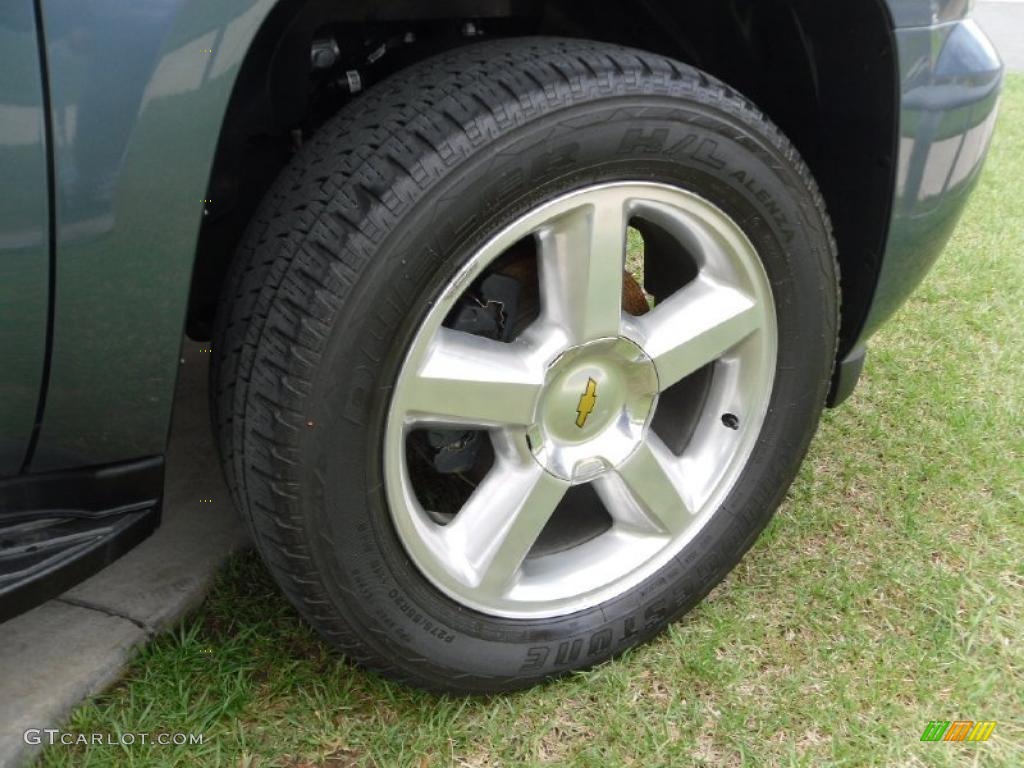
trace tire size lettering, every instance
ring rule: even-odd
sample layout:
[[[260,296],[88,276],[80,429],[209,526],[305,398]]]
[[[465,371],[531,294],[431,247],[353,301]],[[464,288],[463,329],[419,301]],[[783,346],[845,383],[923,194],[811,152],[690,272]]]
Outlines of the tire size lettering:
[[[403,613],[426,633],[447,643],[452,643],[455,639],[455,635],[447,632],[422,614],[401,595],[397,589],[392,589],[387,595],[399,609]]]

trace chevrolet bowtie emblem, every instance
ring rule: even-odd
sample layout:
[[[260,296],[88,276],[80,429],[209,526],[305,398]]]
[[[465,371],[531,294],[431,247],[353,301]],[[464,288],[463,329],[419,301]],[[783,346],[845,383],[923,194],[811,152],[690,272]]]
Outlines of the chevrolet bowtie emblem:
[[[587,419],[594,409],[596,404],[597,394],[596,395],[597,383],[593,378],[589,378],[584,392],[581,396],[578,404],[577,413],[576,426],[580,428],[584,427]]]

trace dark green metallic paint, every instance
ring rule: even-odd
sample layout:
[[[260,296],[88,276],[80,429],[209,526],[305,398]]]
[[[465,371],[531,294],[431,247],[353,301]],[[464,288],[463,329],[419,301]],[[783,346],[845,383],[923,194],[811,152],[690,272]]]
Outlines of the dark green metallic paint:
[[[993,47],[973,21],[968,20],[931,26],[902,29],[895,31],[899,59],[901,104],[895,193],[887,245],[869,313],[860,333],[860,346],[890,317],[921,281],[941,253],[980,174],[995,123],[1003,67]]]
[[[273,0],[169,0],[126,3],[121,0],[44,0],[54,128],[57,187],[57,298],[49,390],[41,433],[30,470],[43,471],[162,454],[165,450],[191,271],[208,178],[222,120],[240,63]]]
[[[35,16],[31,0],[6,0],[0,7],[0,477],[19,472],[33,431],[44,365],[48,306],[49,260],[47,178],[42,82]]]

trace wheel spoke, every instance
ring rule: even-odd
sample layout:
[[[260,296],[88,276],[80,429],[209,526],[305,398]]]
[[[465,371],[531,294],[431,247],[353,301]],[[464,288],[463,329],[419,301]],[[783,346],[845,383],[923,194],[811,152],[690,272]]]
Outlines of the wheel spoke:
[[[492,594],[501,594],[512,582],[522,563],[569,486],[567,482],[557,479],[533,463],[519,465],[500,457],[498,462],[450,524],[443,529],[442,535],[451,565],[455,565],[461,579],[471,586]]]
[[[531,361],[528,348],[519,344],[507,344],[442,327],[430,346],[418,375],[405,390],[402,405],[410,421],[441,424],[486,426],[507,425],[526,425],[532,421],[534,407],[543,379],[543,370]]]
[[[775,297],[761,258],[741,227],[714,203],[693,192],[654,182],[601,182],[557,196],[542,196],[517,219],[491,231],[430,303],[395,376],[384,441],[382,479],[389,515],[409,561],[433,587],[466,611],[515,621],[560,618],[621,599],[689,546],[705,525],[714,520],[749,462],[768,409],[778,360]],[[505,319],[517,333],[510,344],[442,327],[475,296],[468,292],[496,271],[523,283],[519,310]],[[424,464],[416,429],[457,433],[483,429],[486,454],[474,466],[491,465],[484,475],[446,476]],[[630,221],[647,224],[648,277],[658,301],[651,309],[624,275]],[[586,515],[586,491],[562,501],[573,484],[587,482],[599,496],[612,520]],[[673,292],[671,284],[696,269],[695,278]],[[662,423],[679,427],[661,440]]]
[[[701,276],[659,304],[648,314],[631,320],[632,332],[639,336],[637,340],[656,364],[661,391],[707,364],[721,357],[731,348],[759,328],[759,307],[753,299],[737,289],[726,286],[706,276]]]
[[[545,316],[555,324],[565,329],[574,344],[619,335],[621,322],[622,274],[624,264],[627,220],[626,201],[618,192],[607,192],[551,222],[539,235],[542,300]]]
[[[629,459],[614,474],[601,477],[594,485],[610,514],[617,523],[635,531],[658,535],[675,535],[689,524],[697,507],[679,469],[677,459],[656,435],[650,434]]]

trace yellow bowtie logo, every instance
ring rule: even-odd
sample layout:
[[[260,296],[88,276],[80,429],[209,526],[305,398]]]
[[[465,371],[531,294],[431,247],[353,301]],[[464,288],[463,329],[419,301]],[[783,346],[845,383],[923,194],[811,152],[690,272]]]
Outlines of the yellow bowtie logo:
[[[585,391],[581,396],[578,404],[577,413],[576,426],[580,428],[584,427],[587,419],[595,407],[597,396],[596,391],[597,387],[597,383],[593,378],[589,378],[587,384]]]

